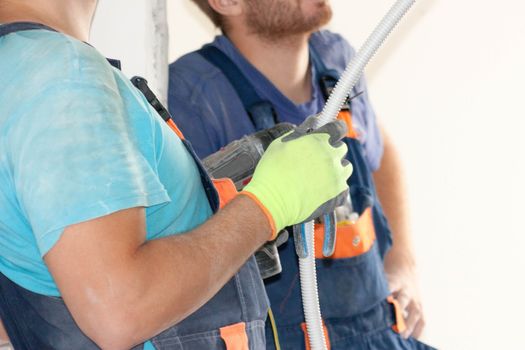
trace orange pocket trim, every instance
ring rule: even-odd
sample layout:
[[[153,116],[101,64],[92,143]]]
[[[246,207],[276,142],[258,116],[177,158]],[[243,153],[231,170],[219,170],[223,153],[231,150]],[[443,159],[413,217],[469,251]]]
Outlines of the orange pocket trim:
[[[220,333],[221,337],[225,343],[227,350],[249,350],[248,337],[246,333],[246,326],[244,322],[242,322],[235,324],[231,325],[220,328]]]
[[[233,182],[230,178],[222,178],[218,179],[211,179],[219,195],[219,205],[221,209],[235,197],[236,197],[238,193],[236,188]]]
[[[366,209],[355,223],[346,222],[337,224],[336,246],[333,254],[329,259],[339,259],[356,257],[369,251],[372,247],[375,241],[376,237],[371,208]],[[323,254],[322,250],[324,239],[324,225],[320,224],[315,224],[315,257],[319,259],[327,259]]]
[[[404,318],[402,312],[402,310],[397,300],[396,300],[392,295],[387,297],[387,301],[391,304],[393,305],[395,314],[396,324],[392,326],[392,329],[397,333],[401,333],[405,331],[406,330],[406,326]]]
[[[339,112],[337,119],[345,122],[347,126],[348,131],[346,135],[346,137],[357,139],[358,135],[357,131],[353,128],[352,115],[350,111],[348,110],[343,110]]]
[[[308,333],[307,330],[306,323],[302,322],[304,323],[301,323],[301,328],[304,334],[304,337],[306,350],[311,350]],[[323,329],[325,337],[327,348],[329,350],[331,349],[330,341],[328,333],[327,328],[323,320]]]
[[[183,140],[185,139],[184,136],[180,130],[172,119],[168,119],[167,122],[168,126],[174,131],[181,140]]]

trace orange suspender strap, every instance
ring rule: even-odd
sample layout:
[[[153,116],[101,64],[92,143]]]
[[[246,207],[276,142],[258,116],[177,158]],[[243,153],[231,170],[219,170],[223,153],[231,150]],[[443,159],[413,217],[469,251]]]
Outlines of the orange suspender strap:
[[[166,121],[166,122],[168,125],[176,134],[181,140],[183,140],[185,139],[184,136],[180,130],[171,118]]]
[[[211,179],[219,195],[219,206],[221,209],[238,194],[235,186],[232,180],[228,178],[223,178],[219,179]],[[170,117],[166,122],[169,126],[181,140],[184,140],[184,136],[173,120]]]
[[[136,88],[141,92],[153,108],[158,112],[160,117],[164,120],[170,128],[181,140],[185,140],[183,133],[180,130],[173,120],[168,112],[148,86],[147,81],[143,78],[137,76],[131,79],[131,81]],[[220,209],[237,194],[236,188],[230,179],[219,179],[217,180],[213,180],[219,195]]]
[[[244,322],[242,322],[235,324],[231,325],[220,328],[220,335],[225,343],[227,350],[249,350],[249,346],[248,337],[246,331],[246,326]]]
[[[305,343],[306,350],[311,350],[309,338],[307,330],[306,323],[303,322],[301,325],[301,329],[303,330]],[[325,337],[327,348],[329,350],[330,350],[331,347],[329,337],[327,328],[323,320],[323,329]]]
[[[345,122],[347,126],[348,131],[346,137],[357,139],[358,135],[357,131],[353,128],[352,115],[350,110],[346,109],[339,111],[339,113],[337,119]]]
[[[367,207],[356,222],[339,222],[337,225],[337,236],[335,249],[333,254],[328,259],[333,259],[351,258],[368,252],[372,247],[375,241],[376,237],[371,208]],[[324,239],[324,225],[320,224],[315,224],[315,257],[319,259],[327,259],[324,255],[322,251]]]
[[[393,330],[397,333],[401,333],[405,331],[406,330],[406,326],[402,312],[402,310],[397,300],[391,295],[387,297],[387,301],[394,306],[395,318],[396,322],[392,327]]]

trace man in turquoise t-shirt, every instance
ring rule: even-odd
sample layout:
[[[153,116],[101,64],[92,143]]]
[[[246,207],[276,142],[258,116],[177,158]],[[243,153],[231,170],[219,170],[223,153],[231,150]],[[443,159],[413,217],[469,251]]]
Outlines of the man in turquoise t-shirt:
[[[334,208],[347,191],[346,181],[352,168],[340,161],[347,149],[338,141],[345,132],[343,124],[333,122],[323,129],[306,135],[301,130],[272,144],[260,163],[250,185],[214,216],[214,193],[184,140],[177,137],[128,80],[93,48],[86,43],[96,0],[54,0],[26,1],[0,0],[0,81],[0,314],[16,348],[128,348],[152,339],[148,345],[161,349],[177,346],[195,349],[222,348],[249,341],[252,348],[264,348],[264,322],[267,305],[252,253],[283,227],[310,219]]]

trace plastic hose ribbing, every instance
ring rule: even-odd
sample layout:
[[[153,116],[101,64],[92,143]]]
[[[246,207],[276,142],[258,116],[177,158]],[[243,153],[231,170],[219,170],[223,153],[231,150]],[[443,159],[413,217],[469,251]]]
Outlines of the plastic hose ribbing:
[[[327,350],[325,335],[323,329],[318,293],[314,247],[314,221],[304,224],[305,240],[307,247],[308,257],[299,259],[300,278],[303,307],[308,336],[310,343],[310,349],[323,350]]]
[[[365,67],[396,25],[415,2],[415,0],[398,0],[383,18],[379,24],[365,42],[359,51],[349,63],[335,87],[323,109],[318,119],[318,123],[317,128],[336,119],[339,112],[346,99],[359,79]]]
[[[360,77],[366,65],[396,25],[415,2],[415,0],[398,0],[387,13],[373,32],[367,39],[363,46],[350,62],[335,87],[317,120],[316,127],[320,127],[336,119],[341,108]],[[308,247],[308,257],[299,259],[302,300],[310,346],[311,350],[326,350],[327,346],[323,328],[318,295],[314,248],[314,225],[313,221],[305,224],[305,236]]]

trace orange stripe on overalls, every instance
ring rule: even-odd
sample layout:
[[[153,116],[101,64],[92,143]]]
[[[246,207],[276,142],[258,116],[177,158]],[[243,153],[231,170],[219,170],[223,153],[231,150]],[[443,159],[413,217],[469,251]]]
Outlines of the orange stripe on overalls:
[[[310,342],[307,330],[306,323],[302,322],[304,323],[301,323],[301,328],[304,334],[305,346],[306,350],[311,350]],[[325,337],[326,342],[327,350],[331,350],[330,338],[329,340],[328,330],[323,320],[323,330]]]
[[[226,346],[226,350],[249,350],[248,338],[246,332],[246,326],[244,322],[242,322],[235,324],[231,325],[220,328],[220,335],[224,342]]]

